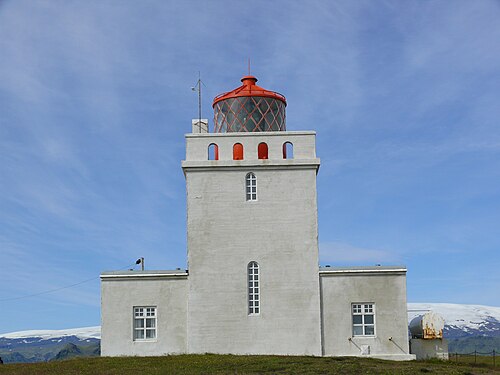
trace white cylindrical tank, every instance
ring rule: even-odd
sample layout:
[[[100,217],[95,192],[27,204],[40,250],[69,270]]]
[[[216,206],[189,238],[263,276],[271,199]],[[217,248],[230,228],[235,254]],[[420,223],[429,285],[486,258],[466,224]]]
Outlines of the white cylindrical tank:
[[[431,311],[416,317],[410,322],[409,328],[411,333],[412,338],[429,339],[443,338],[444,319],[438,314]]]

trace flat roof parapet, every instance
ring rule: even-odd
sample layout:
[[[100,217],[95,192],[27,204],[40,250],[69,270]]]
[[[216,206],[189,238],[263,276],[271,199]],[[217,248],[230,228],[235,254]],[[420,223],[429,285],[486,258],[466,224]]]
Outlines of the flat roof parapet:
[[[339,275],[370,275],[379,274],[406,274],[407,270],[406,266],[357,266],[353,267],[320,267],[319,272],[320,276]]]
[[[100,276],[101,280],[109,279],[128,278],[160,278],[183,277],[188,277],[188,270],[149,270],[145,271],[137,270],[129,270],[121,271],[106,271],[101,273]]]

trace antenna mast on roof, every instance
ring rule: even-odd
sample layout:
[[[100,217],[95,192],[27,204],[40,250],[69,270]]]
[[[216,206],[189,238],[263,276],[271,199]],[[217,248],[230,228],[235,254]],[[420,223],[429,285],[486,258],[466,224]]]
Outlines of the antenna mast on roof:
[[[191,87],[192,91],[197,91],[198,93],[198,121],[198,125],[200,129],[200,133],[201,132],[201,128],[202,108],[202,85],[206,87],[206,85],[202,82],[201,78],[201,74],[199,70],[199,78],[195,86]]]

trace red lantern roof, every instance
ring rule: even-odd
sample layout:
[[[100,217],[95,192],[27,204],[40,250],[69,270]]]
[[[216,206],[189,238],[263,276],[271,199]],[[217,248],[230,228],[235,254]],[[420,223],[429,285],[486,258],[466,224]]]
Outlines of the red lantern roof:
[[[220,101],[225,100],[230,98],[255,96],[256,97],[266,97],[276,99],[282,101],[286,105],[286,98],[281,94],[268,90],[256,85],[257,78],[249,75],[250,76],[244,76],[241,80],[243,84],[239,87],[229,92],[224,93],[219,95],[215,97],[213,102],[213,106]]]

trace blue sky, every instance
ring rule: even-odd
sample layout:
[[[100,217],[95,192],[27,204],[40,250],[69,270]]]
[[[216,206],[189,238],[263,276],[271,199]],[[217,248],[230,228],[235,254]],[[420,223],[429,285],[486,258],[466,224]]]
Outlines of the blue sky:
[[[203,116],[212,119],[211,101],[216,94],[236,88],[246,71],[249,56],[260,86],[283,93],[287,98],[287,130],[317,130],[317,153],[323,163],[318,175],[320,264],[345,265],[404,264],[408,267],[408,301],[500,305],[500,42],[500,3],[496,1],[157,1],[0,1],[0,227],[0,332],[28,329],[59,329],[100,324],[99,272],[127,267],[143,255],[148,269],[186,268],[185,189],[180,163],[184,156],[184,134],[190,131],[191,119],[197,117],[197,95],[191,91],[200,70],[204,83]],[[92,279],[78,286],[31,298],[14,299]]]

